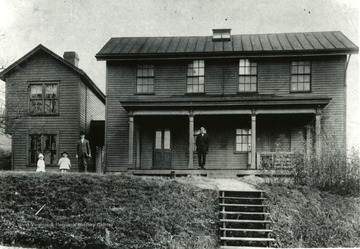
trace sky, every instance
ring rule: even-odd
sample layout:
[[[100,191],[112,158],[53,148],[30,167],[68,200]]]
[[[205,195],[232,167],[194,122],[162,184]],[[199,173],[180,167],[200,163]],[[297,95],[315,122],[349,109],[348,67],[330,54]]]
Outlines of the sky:
[[[79,65],[105,93],[105,62],[96,60],[95,56],[111,37],[142,36],[211,36],[213,28],[231,28],[231,34],[251,34],[324,31],[339,30],[359,47],[359,9],[358,0],[227,0],[94,0],[0,0],[0,67],[9,65],[40,44],[42,44],[60,56],[66,51],[76,51],[80,58]],[[348,135],[350,144],[360,147],[360,92],[358,55],[352,55],[348,70]]]

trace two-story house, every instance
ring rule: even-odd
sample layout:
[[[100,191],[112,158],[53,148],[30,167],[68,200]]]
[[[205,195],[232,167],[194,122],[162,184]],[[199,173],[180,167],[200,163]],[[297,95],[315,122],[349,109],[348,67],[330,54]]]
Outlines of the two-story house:
[[[262,162],[267,161],[274,167],[279,164],[285,167],[294,152],[304,155],[320,151],[325,138],[337,139],[339,146],[345,145],[346,103],[346,70],[351,54],[358,52],[358,47],[340,32],[289,33],[271,34],[231,35],[229,29],[215,29],[212,36],[200,37],[129,37],[111,38],[95,57],[106,62],[107,76],[107,88],[105,156],[106,172],[131,172],[135,174],[168,174],[172,171],[179,175],[194,173],[209,175],[228,172],[233,175],[254,174],[261,168]],[[207,158],[206,170],[198,170],[194,139],[201,125],[205,127],[210,138],[210,146]],[[286,160],[276,162],[275,154],[281,154]]]
[[[0,73],[0,78],[6,82],[6,133],[12,134],[12,166],[14,170],[35,170],[39,153],[43,153],[47,171],[58,170],[57,163],[62,151],[67,151],[72,164],[72,171],[78,171],[78,163],[76,157],[76,146],[80,131],[84,131],[87,137],[92,137],[92,134],[103,134],[103,125],[105,117],[105,96],[102,92],[83,70],[78,67],[79,56],[74,52],[64,52],[64,59],[40,44]],[[102,148],[104,142],[97,140],[90,141],[94,162],[93,167],[89,171],[95,171],[95,166],[97,154],[101,155],[101,149],[97,151],[97,147]]]

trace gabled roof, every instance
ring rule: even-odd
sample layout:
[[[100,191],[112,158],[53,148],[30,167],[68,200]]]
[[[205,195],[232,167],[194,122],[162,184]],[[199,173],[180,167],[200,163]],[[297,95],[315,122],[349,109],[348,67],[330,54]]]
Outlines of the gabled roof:
[[[129,37],[111,38],[95,57],[99,60],[124,59],[134,59],[144,57],[162,57],[207,56],[226,56],[233,55],[262,56],[312,54],[346,54],[358,52],[358,47],[339,31],[333,31],[329,32],[284,33],[274,34],[260,34],[232,35],[230,41],[214,41],[211,36],[181,37]]]
[[[39,44],[39,45],[12,64],[1,72],[0,73],[0,79],[5,80],[7,74],[11,73],[13,70],[17,70],[17,67],[22,63],[29,59],[33,56],[40,51],[42,51],[48,54],[52,57],[57,60],[65,66],[69,68],[78,74],[79,74],[84,83],[90,88],[103,103],[105,103],[105,95],[90,78],[83,70],[77,67],[61,57],[56,54],[41,44]]]

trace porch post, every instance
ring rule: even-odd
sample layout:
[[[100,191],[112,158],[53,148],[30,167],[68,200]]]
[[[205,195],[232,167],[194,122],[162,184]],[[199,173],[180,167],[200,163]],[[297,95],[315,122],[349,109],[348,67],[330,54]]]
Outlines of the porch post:
[[[140,129],[138,125],[136,125],[136,168],[139,169],[140,167],[140,134],[141,136],[140,132]]]
[[[256,169],[256,115],[254,111],[251,115],[251,169]]]
[[[321,150],[321,110],[319,109],[317,109],[316,117],[315,128],[315,146],[316,156],[320,156]]]
[[[129,140],[128,157],[128,164],[132,164],[133,162],[133,152],[134,134],[134,117],[131,115],[129,115]]]
[[[189,116],[189,161],[188,168],[193,168],[193,143],[194,125],[194,117],[191,113]]]
[[[309,161],[311,154],[312,142],[311,127],[312,126],[308,125],[306,127],[306,156]]]

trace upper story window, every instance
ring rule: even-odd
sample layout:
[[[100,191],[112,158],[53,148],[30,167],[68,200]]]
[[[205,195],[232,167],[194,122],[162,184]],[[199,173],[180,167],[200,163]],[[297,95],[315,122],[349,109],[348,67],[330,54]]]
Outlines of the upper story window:
[[[136,92],[139,93],[154,93],[154,65],[144,64],[146,65],[138,65],[137,67]]]
[[[241,92],[257,92],[257,63],[255,62],[250,62],[249,59],[240,59],[239,64],[239,84],[238,91]]]
[[[311,89],[311,65],[310,61],[294,61],[292,62],[291,71],[291,92],[309,92]]]
[[[31,83],[30,85],[29,108],[30,114],[35,115],[55,115],[59,113],[58,107],[59,103],[58,102],[58,83],[51,83],[45,82],[43,83]]]
[[[195,60],[188,64],[187,73],[187,92],[190,93],[203,93],[204,91],[204,69],[205,65],[204,64],[204,60]]]
[[[236,141],[235,150],[238,152],[246,152],[251,151],[251,129],[236,129]]]

